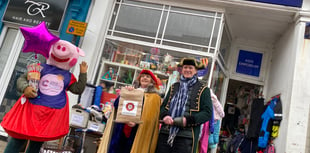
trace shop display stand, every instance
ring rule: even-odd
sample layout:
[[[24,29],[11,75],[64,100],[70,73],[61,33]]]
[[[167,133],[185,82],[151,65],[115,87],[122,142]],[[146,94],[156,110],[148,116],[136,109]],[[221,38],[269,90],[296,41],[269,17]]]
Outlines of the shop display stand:
[[[75,148],[75,149],[74,153],[83,153],[84,151],[84,144],[86,133],[85,129],[84,131],[83,129],[83,134],[82,139],[80,136],[76,135],[76,131],[74,130],[77,130],[73,127],[70,127],[69,132],[65,137],[64,140],[63,146],[67,145],[71,147]],[[78,142],[79,143],[79,147],[75,147],[75,146]],[[79,140],[79,142],[76,141]],[[75,131],[72,131],[73,130]]]
[[[134,81],[142,70],[142,68],[136,66],[128,65],[120,63],[105,61],[101,65],[99,73],[100,74],[98,82],[107,82],[112,84],[115,89],[119,89],[120,87],[125,86],[132,85]],[[169,75],[157,71],[153,71],[154,74],[161,79],[169,79]],[[109,74],[109,72],[112,68],[112,74]]]
[[[74,148],[75,149],[74,153],[90,153],[85,148],[86,135],[91,133],[101,138],[102,134],[103,133],[95,132],[86,128],[80,128],[72,127],[71,125],[68,135],[65,136],[63,146],[64,148],[66,144],[67,145]],[[80,135],[81,132],[82,138]],[[77,146],[79,147],[76,147]]]

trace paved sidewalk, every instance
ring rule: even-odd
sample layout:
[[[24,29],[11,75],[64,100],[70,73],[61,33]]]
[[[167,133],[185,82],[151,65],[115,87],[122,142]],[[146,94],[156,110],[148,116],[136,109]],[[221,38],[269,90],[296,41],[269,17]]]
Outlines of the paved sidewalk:
[[[3,140],[0,140],[0,153],[3,153],[5,148],[7,144],[7,142]]]

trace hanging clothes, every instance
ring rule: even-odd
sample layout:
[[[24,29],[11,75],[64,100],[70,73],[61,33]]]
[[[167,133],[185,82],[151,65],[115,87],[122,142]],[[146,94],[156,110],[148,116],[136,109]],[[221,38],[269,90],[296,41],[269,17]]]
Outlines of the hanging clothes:
[[[272,99],[270,103],[267,107],[265,111],[262,115],[261,117],[263,120],[262,127],[261,125],[260,135],[258,143],[258,146],[261,148],[266,148],[268,144],[268,141],[270,137],[270,133],[271,131],[272,135],[276,136],[279,134],[273,134],[273,132],[276,133],[278,132],[278,128],[275,128],[280,126],[280,122],[282,119],[282,104],[280,98],[281,97],[276,97]],[[275,131],[272,131],[272,128],[274,125],[275,129]],[[272,124],[275,123],[275,125]],[[273,138],[275,138],[274,136]]]
[[[222,126],[225,130],[229,130],[229,134],[232,135],[234,134],[235,130],[238,126],[238,118],[240,114],[240,110],[235,105],[230,103],[226,103],[224,110],[225,114],[225,116],[222,121]]]
[[[225,115],[224,109],[223,108],[220,102],[217,97],[213,92],[214,91],[210,90],[211,92],[211,98],[213,106],[214,117],[213,126],[213,131],[214,132],[210,133],[209,140],[209,148],[215,148],[217,143],[219,143],[220,125],[220,121]]]
[[[216,120],[214,124],[214,132],[210,134],[208,144],[209,142],[209,148],[214,149],[212,148],[216,148],[216,144],[220,143],[219,142],[220,128],[220,120]]]
[[[248,138],[258,138],[259,136],[260,128],[261,122],[262,124],[261,116],[263,113],[265,109],[264,102],[264,98],[256,98],[258,99],[254,99],[251,106],[250,122],[249,125],[247,135]]]
[[[210,144],[210,141],[212,142],[211,145],[216,145],[219,141],[220,122],[219,120],[225,116],[225,114],[222,106],[217,97],[211,89],[210,90],[210,94],[212,102],[213,109],[212,112],[212,116],[211,120],[203,124],[202,127],[200,134],[199,147],[199,153],[207,153],[208,149],[208,145]],[[210,138],[210,136],[211,137],[211,141]]]
[[[225,113],[221,104],[217,97],[212,90],[210,90],[212,103],[213,104],[214,116],[214,120],[218,120],[222,119],[225,115]]]
[[[282,118],[282,103],[280,97],[277,102],[275,107],[274,108],[274,119],[272,121],[272,127],[271,132],[272,130],[271,136],[273,139],[277,137],[279,133],[279,129]]]
[[[258,141],[257,139],[253,139],[245,138],[244,141],[243,140],[239,147],[239,151],[242,153],[256,153],[256,151],[258,147],[257,145]]]
[[[209,131],[209,121],[205,123],[204,122],[203,127],[201,133],[201,137],[199,141],[199,153],[207,153],[208,147]]]

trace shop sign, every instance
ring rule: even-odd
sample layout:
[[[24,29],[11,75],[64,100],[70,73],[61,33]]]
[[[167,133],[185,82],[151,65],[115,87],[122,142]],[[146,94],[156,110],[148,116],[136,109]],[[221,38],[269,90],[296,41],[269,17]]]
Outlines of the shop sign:
[[[74,20],[70,20],[68,26],[67,30],[66,31],[67,33],[79,36],[84,36],[85,31],[87,26],[87,23],[79,21]]]
[[[297,7],[301,8],[302,6],[303,0],[251,0],[253,1],[266,3],[275,4],[288,6]]]
[[[239,73],[253,76],[258,77],[259,77],[261,65],[262,57],[262,53],[251,52],[251,51],[240,50],[239,53],[238,60],[236,68],[236,72]]]
[[[5,22],[22,25],[32,26],[36,26],[37,25],[43,21],[45,21],[48,28],[51,30],[59,31],[60,27],[63,17],[65,11],[68,3],[68,0],[55,1],[56,0],[10,0],[8,4],[2,20]]]

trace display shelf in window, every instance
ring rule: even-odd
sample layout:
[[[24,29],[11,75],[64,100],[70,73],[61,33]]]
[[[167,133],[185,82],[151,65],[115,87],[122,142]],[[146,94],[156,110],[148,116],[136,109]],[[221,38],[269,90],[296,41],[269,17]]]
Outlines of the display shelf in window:
[[[136,48],[132,46],[134,48],[126,48],[130,46],[127,46],[129,44],[124,44],[120,46],[119,45],[116,51],[114,53],[112,61],[115,62],[124,64],[132,66],[138,66],[143,56],[142,51],[144,49],[140,48]]]
[[[114,84],[115,82],[116,81],[104,79],[101,79],[101,81],[112,83]]]
[[[106,64],[105,63],[101,72],[102,73],[101,78],[101,79],[106,80],[116,80],[118,75],[119,67],[115,65],[107,63]]]
[[[119,82],[127,84],[132,84],[134,76],[136,69],[125,67],[120,67],[119,77],[118,78],[118,82]]]
[[[98,84],[100,84],[104,83],[106,87],[110,90],[111,86],[112,87],[114,91],[115,89],[119,89],[124,86],[134,85],[133,84],[134,80],[135,81],[139,74],[142,70],[142,68],[135,66],[119,63],[107,61],[103,61],[100,69],[100,73],[101,75],[99,81],[98,79]],[[167,88],[167,84],[170,76],[168,74],[161,72],[157,70],[158,71],[151,71],[159,78],[160,86],[160,93],[164,93]]]
[[[120,84],[126,86],[131,85],[131,82],[130,84],[119,82],[115,82],[118,84]]]
[[[130,86],[132,84],[127,84],[119,82],[116,82],[115,87],[115,89],[120,89],[121,87]]]
[[[111,62],[107,61],[103,61],[99,72],[101,74],[98,84],[104,83],[107,85],[105,86],[111,87],[111,86],[116,89],[120,86],[127,86],[132,84],[133,82],[133,78],[135,75],[137,67],[123,64],[119,63]]]
[[[125,58],[125,53],[119,52],[121,51],[116,51],[113,58],[113,62],[122,63],[124,62]]]

